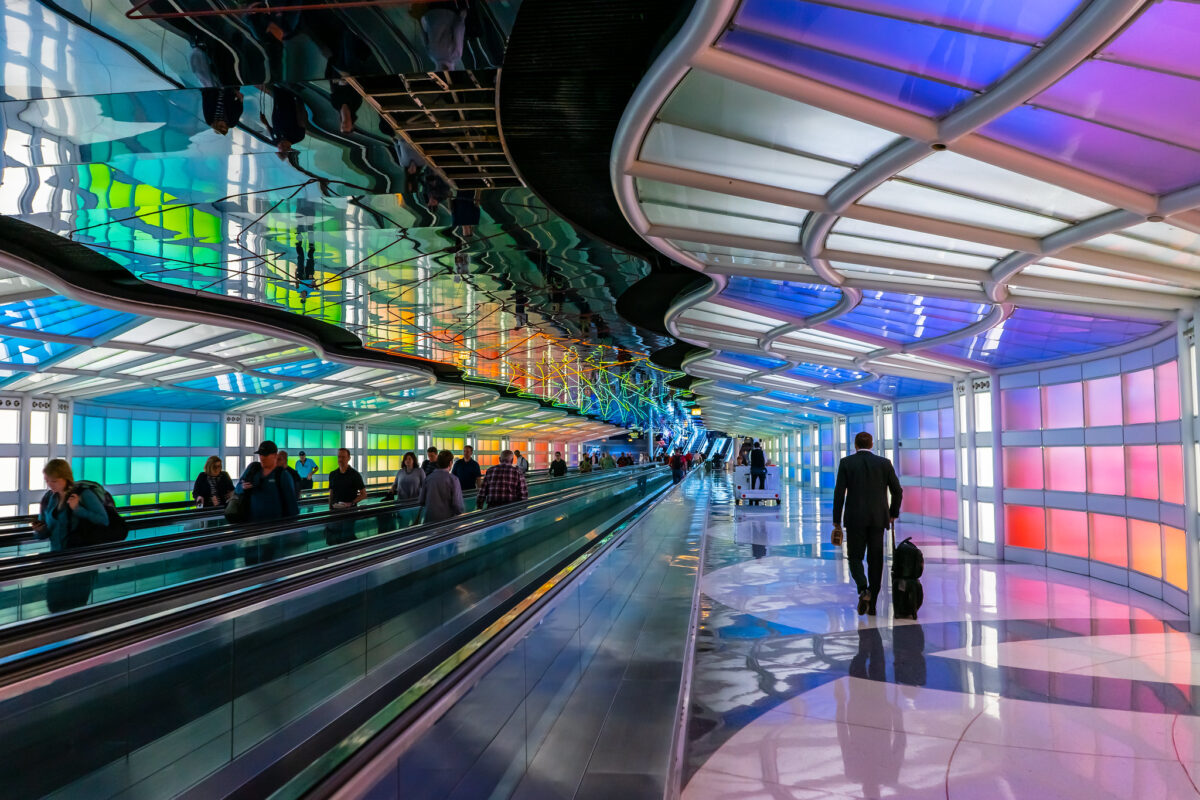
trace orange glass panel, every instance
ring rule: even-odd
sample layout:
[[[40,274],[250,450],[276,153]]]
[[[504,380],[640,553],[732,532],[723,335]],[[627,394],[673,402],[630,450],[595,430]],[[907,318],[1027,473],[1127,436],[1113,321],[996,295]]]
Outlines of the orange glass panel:
[[[1119,446],[1088,446],[1086,451],[1088,491],[1101,494],[1125,495],[1125,468],[1123,447]]]
[[[1011,505],[1005,505],[1006,543],[1012,546],[1040,550],[1045,549],[1045,509],[1038,507]]]
[[[1153,500],[1158,500],[1159,478],[1158,473],[1157,448],[1151,444],[1142,446],[1129,446],[1125,447],[1126,459],[1126,473],[1127,496]]]
[[[1156,416],[1158,421],[1172,421],[1180,418],[1180,409],[1178,371],[1178,365],[1176,361],[1172,361],[1160,365],[1154,368]]]
[[[1124,568],[1128,566],[1128,534],[1126,518],[1094,513],[1089,515],[1091,542],[1091,559]]]
[[[1004,487],[1012,489],[1043,489],[1042,460],[1042,452],[1040,447],[1005,447],[1003,453]]]
[[[1087,492],[1085,449],[1081,447],[1049,447],[1044,450],[1046,489],[1057,491]]]
[[[1160,499],[1164,502],[1178,504],[1184,504],[1184,483],[1182,445],[1159,445],[1158,450],[1159,463]]]
[[[1188,589],[1186,554],[1186,534],[1184,530],[1163,525],[1165,581],[1185,591]]]
[[[1088,521],[1086,512],[1060,509],[1047,509],[1047,526],[1048,548],[1051,552],[1087,558],[1088,554]]]
[[[1064,428],[1077,428],[1083,426],[1083,383],[1076,382],[1042,387],[1042,427],[1049,429]]]
[[[1155,421],[1154,372],[1151,368],[1135,372],[1122,375],[1124,417],[1125,424],[1149,423]]]
[[[1002,425],[1004,430],[1035,430],[1041,427],[1040,412],[1041,408],[1040,391],[1038,387],[1023,388],[1004,390],[1001,394]]]
[[[1131,561],[1131,568],[1138,572],[1155,577],[1162,578],[1161,526],[1157,523],[1133,519],[1129,519],[1129,526]]]
[[[1088,427],[1122,425],[1121,388],[1121,376],[1109,377],[1085,381],[1086,423]]]

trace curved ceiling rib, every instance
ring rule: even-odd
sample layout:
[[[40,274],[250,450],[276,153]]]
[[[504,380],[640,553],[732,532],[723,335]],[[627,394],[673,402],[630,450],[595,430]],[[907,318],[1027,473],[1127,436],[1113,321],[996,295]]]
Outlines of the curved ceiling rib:
[[[713,379],[722,374],[754,393],[777,387],[770,381],[805,364],[846,365],[845,352],[787,347],[789,334],[810,330],[867,346],[848,361],[857,370],[942,380],[996,367],[998,343],[1007,330],[1042,330],[1043,348],[1024,347],[1026,361],[1054,360],[1052,323],[1121,329],[1093,351],[1153,332],[1192,308],[1200,289],[1200,247],[1189,236],[1200,230],[1200,166],[1191,184],[1160,191],[1141,175],[1115,176],[1116,171],[1045,147],[1019,145],[1009,130],[1027,110],[1069,107],[1068,88],[1154,4],[1143,0],[1061,1],[1041,14],[1044,31],[977,37],[987,19],[948,24],[934,13],[879,12],[875,3],[754,0],[700,0],[681,32],[660,56],[628,107],[614,144],[610,170],[616,196],[631,224],[653,247],[718,281],[712,290],[679,298],[667,317],[671,333],[716,351],[687,361],[687,371]],[[839,302],[816,313],[789,314],[765,297],[752,325],[739,325],[748,297],[735,302],[727,290],[737,279],[836,289]],[[771,360],[739,373],[705,366],[725,352],[767,355]],[[888,331],[886,317],[905,301],[919,320],[910,336]],[[923,311],[933,297],[972,305],[971,311],[935,319]],[[937,50],[907,50],[889,60],[885,40],[898,49],[923,37],[935,37]],[[949,65],[954,36],[970,38],[971,56]],[[870,377],[805,392],[816,397],[849,391]],[[1097,111],[1093,124],[1104,132],[1123,128]],[[1004,11],[976,10],[1017,27]],[[878,334],[868,329],[873,319],[882,320]],[[1199,80],[1188,96],[1200,100]]]

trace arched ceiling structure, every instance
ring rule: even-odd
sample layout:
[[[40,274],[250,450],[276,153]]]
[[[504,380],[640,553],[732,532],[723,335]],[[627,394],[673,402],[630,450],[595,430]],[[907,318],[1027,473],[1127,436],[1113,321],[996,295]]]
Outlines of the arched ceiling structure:
[[[648,73],[625,113],[611,156],[613,188],[630,223],[654,248],[712,278],[712,285],[676,301],[667,318],[673,335],[710,349],[684,364],[705,402],[708,427],[736,427],[746,408],[779,429],[811,414],[850,413],[870,402],[944,392],[955,378],[1007,367],[1084,356],[1155,334],[1193,308],[1200,290],[1200,70],[1193,51],[1200,31],[1200,5],[1179,0],[1040,0],[1036,2],[970,3],[935,0],[698,0],[691,16]]]

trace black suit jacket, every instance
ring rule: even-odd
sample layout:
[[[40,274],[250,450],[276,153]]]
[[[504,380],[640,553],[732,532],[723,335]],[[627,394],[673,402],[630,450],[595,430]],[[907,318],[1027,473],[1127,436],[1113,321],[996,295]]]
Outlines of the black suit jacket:
[[[843,523],[843,509],[845,527],[855,529],[882,529],[888,526],[890,519],[899,517],[902,495],[902,488],[890,460],[865,450],[843,458],[840,462],[835,486],[833,516],[835,526]],[[845,498],[848,492],[850,497],[848,505]]]

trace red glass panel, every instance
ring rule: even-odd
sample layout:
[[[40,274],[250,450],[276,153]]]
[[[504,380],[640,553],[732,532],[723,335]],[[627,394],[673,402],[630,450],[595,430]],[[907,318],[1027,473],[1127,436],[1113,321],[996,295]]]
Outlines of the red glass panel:
[[[1086,450],[1088,491],[1101,494],[1125,495],[1125,468],[1123,448],[1119,446],[1088,446]]]
[[[1088,521],[1086,512],[1060,509],[1047,509],[1047,519],[1048,549],[1052,552],[1086,558],[1088,554]]]
[[[1188,589],[1186,554],[1186,535],[1184,530],[1163,525],[1165,581],[1185,591]]]
[[[941,462],[941,476],[944,478],[955,478],[957,469],[954,449],[943,449],[940,456]]]
[[[1048,429],[1063,428],[1077,428],[1083,426],[1083,387],[1081,382],[1043,386],[1042,405],[1042,413],[1043,427]]]
[[[1124,412],[1125,424],[1149,423],[1155,421],[1154,372],[1151,368],[1132,373],[1127,373],[1122,376]]]
[[[1157,455],[1157,448],[1151,444],[1143,446],[1129,446],[1125,447],[1126,455],[1126,474],[1127,496],[1153,500],[1158,500],[1159,481]]]
[[[1120,399],[1121,395],[1121,376],[1112,376],[1104,378],[1085,381],[1086,410],[1086,425],[1090,427],[1120,425],[1123,421]]]
[[[1011,505],[1005,505],[1006,542],[1010,546],[1041,550],[1045,549],[1045,509],[1038,507]]]
[[[1084,447],[1049,447],[1044,449],[1045,463],[1046,489],[1056,491],[1087,492],[1087,479],[1085,453]]]
[[[908,487],[904,489],[902,500],[902,513],[908,514],[919,515],[923,514],[922,507],[922,487]]]
[[[1042,453],[1040,447],[1005,447],[1003,453],[1004,487],[1012,489],[1043,489],[1042,460]]]
[[[1158,449],[1159,463],[1160,498],[1163,502],[1181,504],[1185,503],[1184,492],[1183,454],[1181,445],[1160,445]]]
[[[1161,531],[1159,523],[1130,519],[1129,524],[1131,559],[1131,569],[1155,577],[1162,577]]]
[[[1126,519],[1122,517],[1090,513],[1091,556],[1092,560],[1099,561],[1123,568],[1128,566],[1128,536]]]
[[[940,466],[940,450],[924,449],[920,451],[921,467],[921,474],[926,477],[941,477]]]
[[[1180,418],[1180,407],[1178,373],[1178,365],[1176,361],[1170,361],[1154,368],[1156,415],[1158,421],[1172,421]]]
[[[1006,390],[1001,393],[1002,409],[1002,425],[1004,430],[1035,430],[1041,428],[1040,411],[1040,391],[1038,387],[1023,388]]]
[[[916,477],[921,476],[921,460],[920,451],[915,449],[901,449],[899,452],[899,457],[900,474],[905,476]]]

